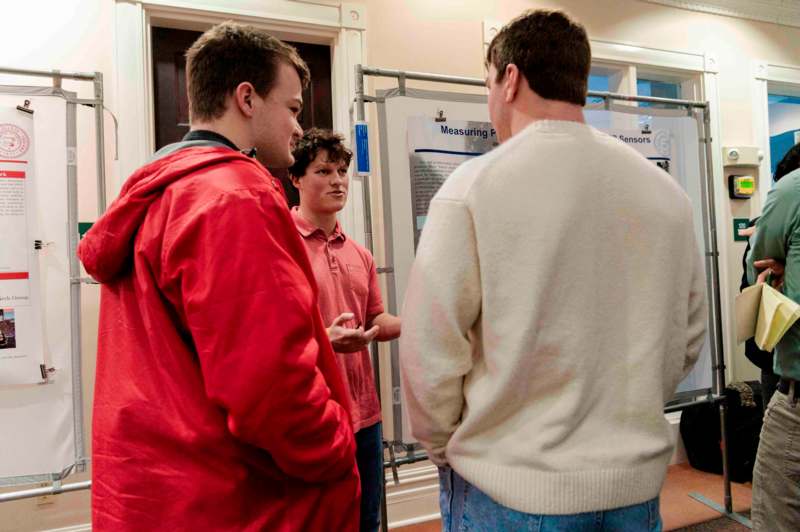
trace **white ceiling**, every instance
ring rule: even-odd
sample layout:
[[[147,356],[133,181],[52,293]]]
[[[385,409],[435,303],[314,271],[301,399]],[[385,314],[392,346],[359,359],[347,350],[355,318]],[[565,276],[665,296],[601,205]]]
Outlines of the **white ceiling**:
[[[756,20],[775,23],[789,26],[800,27],[800,0],[699,0],[695,1],[687,0],[641,0],[646,2],[660,4],[696,11]]]

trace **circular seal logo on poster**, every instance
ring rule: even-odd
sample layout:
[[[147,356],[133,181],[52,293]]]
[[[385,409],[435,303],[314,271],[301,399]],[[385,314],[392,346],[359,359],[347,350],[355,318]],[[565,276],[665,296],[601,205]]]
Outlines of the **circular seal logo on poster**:
[[[19,127],[13,124],[0,124],[0,158],[17,158],[22,156],[28,151],[30,144],[30,140],[26,132]]]
[[[670,156],[671,148],[671,140],[669,131],[665,130],[660,130],[656,132],[654,139],[654,145],[656,150],[659,155],[666,157]]]

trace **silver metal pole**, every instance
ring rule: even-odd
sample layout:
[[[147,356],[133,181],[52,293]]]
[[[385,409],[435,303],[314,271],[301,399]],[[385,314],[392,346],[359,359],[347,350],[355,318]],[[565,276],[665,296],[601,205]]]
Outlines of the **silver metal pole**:
[[[677,107],[708,108],[708,103],[699,101],[671,99],[667,98],[643,96],[633,96],[616,93],[593,91],[588,91],[587,97],[593,97],[614,100],[636,102],[661,103]]]
[[[59,486],[53,486],[19,491],[0,494],[0,503],[16,500],[51,495],[55,495],[68,492],[90,489],[91,485],[91,481],[84,481],[82,482],[67,484]]]
[[[717,238],[712,143],[710,120],[710,105],[702,109],[703,114],[702,129],[706,163],[705,178],[702,182],[704,221],[707,242],[706,257],[707,276],[709,291],[709,337],[713,362],[712,391],[715,396],[722,396],[718,406],[719,412],[724,499],[724,507],[727,514],[733,514],[732,493],[730,475],[727,422],[727,401],[724,396],[725,384],[725,360],[722,339],[721,320],[720,311],[721,307],[719,271],[718,267],[719,255]]]
[[[360,65],[355,68],[362,73],[362,80],[364,75],[379,77],[435,82],[484,87],[486,83],[485,79],[425,73],[376,68]],[[707,102],[643,96],[633,96],[615,93],[595,91],[589,91],[587,96],[613,100],[656,103],[661,103],[679,107],[683,106],[688,107],[707,108]],[[363,103],[363,81],[362,84],[362,98]],[[358,80],[356,89],[358,92]]]
[[[95,72],[94,87],[94,98],[100,102],[94,105],[96,130],[96,137],[97,147],[96,151],[97,159],[97,175],[98,215],[103,213],[106,209],[106,197],[105,160],[104,137],[103,92],[103,74],[100,72]]]
[[[374,255],[373,229],[371,207],[369,176],[364,176],[362,180],[362,198],[365,221],[365,246],[370,253]],[[355,68],[356,121],[362,121],[365,119],[364,76],[362,65],[358,64]],[[374,376],[376,387],[376,391],[380,400],[380,372],[377,342],[373,342],[370,346],[372,356]]]
[[[356,121],[363,121],[365,117],[364,83],[365,69],[366,68],[359,64],[355,68],[355,86],[356,108]]]
[[[732,491],[730,475],[727,422],[727,399],[723,399],[719,404],[719,412],[722,444],[721,446],[723,475],[724,501],[725,512],[729,514],[733,513]]]
[[[0,74],[6,74],[26,76],[37,77],[44,77],[70,79],[88,81],[93,81],[97,73],[68,72],[56,71],[33,70],[12,68],[0,67]]]
[[[370,185],[370,176],[362,176],[362,195],[365,220],[364,224],[365,234],[365,248],[372,254],[374,254],[373,245],[372,217],[371,212]]]
[[[707,262],[711,275],[710,314],[713,326],[710,336],[712,343],[712,353],[715,357],[714,387],[713,391],[715,395],[723,395],[725,388],[725,359],[723,349],[720,309],[721,309],[719,269],[719,253],[717,237],[713,166],[712,159],[712,141],[710,123],[710,108],[706,107],[703,111],[703,124],[707,167],[705,184],[706,202],[707,237],[709,241]]]
[[[373,244],[372,221],[369,176],[363,176],[362,182],[363,184],[362,196],[365,219],[365,246],[370,253],[373,254]],[[365,69],[359,63],[355,68],[355,73],[356,121],[362,121],[365,119],[364,80]]]
[[[706,162],[704,173],[704,179],[701,179],[702,208],[705,245],[704,246],[709,308],[709,339],[713,366],[712,371],[712,393],[716,396],[722,396],[725,388],[724,365],[724,356],[722,352],[722,335],[720,317],[720,286],[718,264],[719,252],[716,231],[716,218],[713,167],[711,162],[712,154],[709,108],[702,109],[703,115],[700,131],[705,150],[700,152]]]
[[[715,372],[715,394],[724,395],[726,385],[724,352],[723,348],[720,310],[721,308],[719,272],[718,265],[719,258],[716,229],[716,216],[714,194],[714,187],[710,117],[710,105],[703,110],[703,119],[706,153],[707,175],[706,179],[709,210],[707,218],[709,222],[709,236],[711,244],[711,255],[709,259],[709,265],[711,269],[712,293],[711,315],[714,326],[710,336],[714,338]],[[726,513],[733,513],[732,491],[730,473],[727,421],[727,400],[723,399],[719,404],[724,495],[724,504]]]
[[[83,437],[83,393],[81,373],[74,368],[81,368],[82,360],[81,315],[81,292],[80,265],[77,257],[78,235],[78,186],[76,150],[77,144],[76,117],[76,104],[68,101],[66,105],[67,115],[66,121],[67,157],[67,237],[70,280],[70,354],[72,369],[73,407],[74,413],[73,417],[75,434],[76,460],[84,460],[85,444]]]
[[[374,256],[373,236],[369,176],[363,176],[362,183],[362,197],[365,220],[365,248]],[[359,63],[355,68],[355,99],[356,121],[365,121],[364,80],[364,69]],[[379,354],[377,342],[372,342],[370,348],[372,359],[376,390],[380,401],[380,367]],[[388,515],[386,499],[385,478],[384,472],[384,482],[380,497],[381,529],[384,532],[388,531]]]
[[[361,69],[364,75],[379,77],[388,77],[400,79],[402,77],[408,80],[416,80],[466,85],[477,86],[485,86],[486,82],[484,79],[476,78],[443,75],[415,72],[388,69],[374,68],[359,65],[356,70]]]

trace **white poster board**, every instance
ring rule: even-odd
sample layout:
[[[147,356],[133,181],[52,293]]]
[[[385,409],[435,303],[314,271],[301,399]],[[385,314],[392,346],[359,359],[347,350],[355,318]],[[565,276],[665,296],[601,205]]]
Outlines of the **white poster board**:
[[[39,341],[41,353],[30,361],[37,371],[31,384],[0,382],[0,485],[12,485],[44,480],[72,465],[83,451],[80,417],[76,418],[70,316],[69,231],[78,229],[68,227],[68,154],[72,154],[69,162],[74,168],[75,106],[67,104],[64,97],[50,95],[54,90],[47,88],[17,87],[0,87],[0,109],[22,115],[15,107],[27,99],[35,113],[30,117],[30,139],[36,150],[27,153],[30,169],[35,169],[35,180],[28,181],[32,186],[29,198],[35,198],[37,206],[28,212],[29,225],[25,245],[32,247],[28,265],[31,272],[38,267],[38,283],[30,276],[31,298],[41,302],[41,317],[38,324],[32,323],[31,341]],[[48,377],[49,383],[43,385],[38,366],[42,362],[54,370]],[[41,251],[33,251],[33,242],[26,242],[33,235],[45,245]],[[18,337],[20,333],[20,312],[15,309]],[[72,117],[68,122],[68,107],[72,108]],[[28,368],[20,366],[19,371],[27,374]],[[72,128],[71,141],[66,132]],[[58,93],[67,96],[75,96],[70,93]]]
[[[42,324],[38,254],[34,247],[37,231],[36,223],[37,195],[33,125],[33,115],[10,106],[0,106],[0,243],[0,341],[0,386],[34,384],[42,381],[40,365],[44,362],[42,335]]]
[[[382,180],[383,184],[387,263],[393,267],[393,274],[387,280],[387,310],[394,313],[401,309],[414,252],[419,221],[424,223],[424,214],[414,202],[412,153],[423,143],[435,143],[422,132],[442,114],[458,128],[463,124],[483,124],[490,128],[485,96],[408,89],[402,97],[394,90],[379,93],[379,118]],[[618,137],[671,174],[687,192],[693,205],[696,235],[700,252],[704,254],[705,237],[703,223],[700,147],[696,119],[686,116],[662,116],[664,111],[648,115],[610,111],[586,111],[587,122],[592,126]],[[713,363],[709,344],[706,340],[696,367],[678,387],[678,393],[711,388]],[[403,442],[412,443],[408,422],[401,414],[397,341],[391,345],[394,413],[393,431],[397,440],[401,433]],[[462,139],[453,141],[466,152]],[[413,127],[414,133],[409,134],[409,126]]]

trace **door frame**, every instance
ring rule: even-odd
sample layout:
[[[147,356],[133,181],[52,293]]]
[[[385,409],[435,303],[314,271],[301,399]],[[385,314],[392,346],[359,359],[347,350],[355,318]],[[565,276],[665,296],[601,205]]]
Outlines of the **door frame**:
[[[333,127],[350,141],[351,105],[355,95],[355,65],[363,63],[366,53],[366,7],[358,4],[343,3],[334,5],[298,0],[265,0],[260,7],[247,0],[206,0],[202,3],[185,0],[115,0],[115,17],[113,86],[109,87],[110,105],[117,113],[119,121],[118,140],[119,146],[115,181],[108,183],[116,195],[129,175],[148,160],[154,151],[155,139],[151,34],[154,26],[203,31],[216,23],[231,19],[263,28],[280,39],[331,46],[331,70]],[[343,230],[363,242],[363,208],[354,189],[350,200],[340,215]]]
[[[763,186],[764,182],[771,183],[771,168],[768,96],[770,92],[770,88],[782,85],[791,87],[795,91],[800,89],[800,66],[771,64],[765,61],[755,61],[753,65],[753,83],[752,87],[754,116],[753,117],[754,139],[763,156],[760,161],[759,174],[762,184],[759,188],[759,194],[762,207],[772,186]]]

